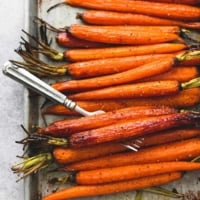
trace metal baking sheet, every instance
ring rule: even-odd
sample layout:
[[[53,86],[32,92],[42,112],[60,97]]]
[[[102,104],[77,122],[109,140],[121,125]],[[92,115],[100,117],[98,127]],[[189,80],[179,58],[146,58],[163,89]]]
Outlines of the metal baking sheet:
[[[77,12],[81,12],[81,9],[73,8],[69,6],[65,5],[59,7],[49,13],[46,12],[49,7],[59,2],[58,0],[27,0],[25,2],[26,14],[25,19],[26,21],[25,26],[25,30],[33,35],[37,35],[37,30],[33,21],[34,17],[36,16],[41,18],[53,25],[57,27],[62,27],[67,26],[73,23],[80,23],[80,21],[75,18]],[[46,170],[42,170],[40,173],[32,175],[24,180],[24,200],[40,200],[42,196],[50,193],[55,190],[58,186],[53,187],[48,184],[48,179],[50,175]],[[200,199],[200,173],[188,173],[180,180],[163,186],[163,187],[171,190],[174,189],[181,193],[186,194],[184,199],[189,200]],[[28,90],[25,90],[24,96],[25,100],[25,120],[24,124],[30,131],[33,126],[43,126],[43,121],[40,114],[40,106],[44,99],[35,94]],[[104,200],[133,200],[135,196],[135,192],[126,192],[124,193],[116,194],[98,197],[85,198],[83,199]],[[157,200],[171,200],[171,198],[159,195],[152,194],[148,193],[144,193],[142,199],[144,200],[148,200],[152,199]],[[56,46],[54,41],[55,48],[62,50],[60,47]],[[53,33],[51,37],[55,36]],[[47,120],[53,120],[52,118]]]

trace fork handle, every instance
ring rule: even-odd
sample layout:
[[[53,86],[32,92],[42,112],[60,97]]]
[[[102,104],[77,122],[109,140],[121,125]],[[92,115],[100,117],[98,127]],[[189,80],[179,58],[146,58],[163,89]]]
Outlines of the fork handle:
[[[84,110],[79,107],[76,103],[66,97],[66,95],[65,95],[60,92],[56,90],[52,87],[23,68],[20,68],[14,65],[10,62],[6,62],[4,65],[3,73],[7,76],[21,83],[27,87],[42,95],[51,100],[57,103],[59,103],[67,107],[72,110],[75,110],[80,113],[84,115]]]

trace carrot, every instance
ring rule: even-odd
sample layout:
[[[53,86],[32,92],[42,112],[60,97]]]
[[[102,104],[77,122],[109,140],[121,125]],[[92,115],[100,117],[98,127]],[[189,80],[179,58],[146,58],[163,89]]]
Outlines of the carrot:
[[[96,27],[90,26],[76,24],[72,24],[68,29],[68,32],[74,36],[78,38],[86,40],[95,42],[99,42],[111,44],[123,44],[136,45],[155,44],[167,42],[172,41],[180,40],[179,36],[177,34],[173,33],[155,31],[155,32],[150,31],[146,32],[141,31],[137,30],[127,30],[119,29],[121,30],[115,29],[108,29],[98,26],[100,27],[94,26]]]
[[[198,29],[200,28],[200,26],[199,22],[193,22],[189,23],[182,21],[173,20],[155,17],[139,14],[127,13],[113,12],[109,11],[93,10],[87,10],[82,13],[78,13],[77,17],[81,19],[85,22],[89,24],[104,25],[140,25],[145,26],[143,25],[149,26],[153,26],[151,25],[158,26],[164,26],[173,25],[183,27],[185,28]]]
[[[159,59],[164,58],[167,56],[170,56],[170,54],[147,54],[149,55],[131,56],[127,57],[111,58],[92,60],[83,62],[77,62],[66,65],[67,70],[69,74],[73,77],[77,79],[84,78],[100,76],[104,75],[117,73],[125,71],[148,63]]]
[[[65,91],[70,92],[80,91],[100,88],[122,84],[139,80],[159,74],[170,70],[175,64],[174,56],[168,56],[165,58],[159,59],[135,68],[122,72],[110,75],[101,76],[99,77],[91,78],[80,80],[73,80],[55,83],[51,85],[53,88],[60,91],[65,92]]]
[[[66,32],[62,32],[58,34],[56,38],[56,42],[61,46],[71,48],[96,48],[109,46],[106,44],[96,42],[92,42],[84,40],[79,39],[74,37],[68,33]]]
[[[199,69],[197,67],[193,66],[186,66],[188,67],[182,66],[177,66],[179,67],[175,67],[171,70],[165,73],[158,75],[145,79],[141,80],[142,81],[149,81],[166,80],[176,80],[180,82],[185,82],[195,78],[199,76]]]
[[[67,60],[72,61],[79,61],[92,60],[106,58],[120,57],[135,56],[141,55],[152,54],[170,53],[177,52],[186,49],[186,45],[185,44],[173,43],[161,43],[163,44],[158,44],[138,46],[132,46],[112,47],[103,48],[85,49],[74,49],[65,51],[64,56]]]
[[[115,123],[121,121],[129,120],[134,119],[141,117],[151,116],[155,116],[174,113],[178,112],[178,110],[170,107],[161,106],[142,106],[140,107],[130,107],[126,108],[97,115],[84,117],[77,119],[70,119],[60,120],[49,125],[49,126],[39,129],[38,132],[40,134],[49,134],[51,135],[64,137],[76,132],[78,132],[101,127]]]
[[[42,200],[64,200],[73,198],[84,197],[94,196],[101,195],[105,195],[115,193],[128,191],[140,189],[163,184],[174,181],[181,178],[181,173],[179,172],[176,172],[172,173],[168,173],[159,175],[144,177],[146,178],[139,178],[134,180],[124,181],[116,183],[103,184],[98,186],[99,185],[83,186],[74,186],[67,188],[61,190],[44,197]]]
[[[159,116],[148,117],[125,121],[99,128],[81,132],[75,133],[69,136],[68,140],[71,147],[75,148],[86,147],[92,145],[114,141],[120,141],[128,139],[132,137],[138,137],[158,131],[166,130],[167,129],[177,127],[184,125],[190,125],[194,123],[200,119],[200,115],[188,112],[181,112],[183,113],[178,113]]]
[[[53,156],[56,162],[61,164],[65,164],[84,160],[88,160],[93,158],[97,158],[101,156],[110,155],[114,153],[120,152],[127,151],[127,147],[117,143],[110,143],[106,144],[101,144],[89,147],[75,149],[58,147],[53,149]],[[166,131],[162,131],[158,133],[154,133],[147,136],[144,136],[144,139],[142,143],[140,143],[140,147],[142,148],[166,143],[176,141],[180,141],[184,139],[187,139],[196,137],[200,135],[200,131],[198,128],[184,127],[183,128],[179,129],[181,128],[171,129]],[[126,141],[126,144],[129,144],[129,141]],[[130,143],[131,145],[131,140]]]
[[[158,2],[169,3],[184,4],[195,5],[200,3],[200,1],[198,0],[153,0],[153,2]],[[151,1],[149,0],[144,0],[147,1]]]
[[[200,88],[192,88],[190,89],[181,91],[179,94],[167,96],[162,97],[142,98],[138,101],[138,98],[133,99],[111,100],[86,101],[77,101],[77,104],[81,107],[89,111],[94,111],[100,109],[100,110],[109,111],[115,110],[131,106],[136,106],[161,105],[172,106],[178,108],[183,108],[193,106],[199,103],[200,101]],[[42,114],[67,115],[78,115],[78,113],[74,111],[70,110],[64,106],[62,105],[56,104],[51,106],[50,106],[42,110]]]
[[[199,147],[200,143],[200,139],[198,138],[191,138],[193,139],[188,139],[186,140],[173,142],[150,147],[143,149],[137,152],[134,152],[118,153],[108,156],[104,156],[94,159],[87,160],[74,163],[65,166],[63,169],[70,171],[92,170],[92,169],[105,168],[121,166],[127,165],[138,164],[152,163],[159,162],[164,162],[181,160],[184,161],[191,159],[197,156],[199,156],[200,152],[200,148]]]
[[[90,147],[78,148],[79,149],[65,148],[60,147],[54,148],[53,153],[53,157],[56,158],[56,162],[65,164],[68,163],[76,162],[78,161],[90,159],[106,155],[110,155],[113,153],[127,151],[127,148],[119,144],[111,143],[109,144],[101,144]]]
[[[90,185],[103,184],[108,183],[117,182],[134,179],[151,176],[161,174],[170,173],[179,171],[181,172],[185,171],[189,171],[200,170],[200,163],[189,162],[179,161],[176,161],[172,162],[162,162],[158,163],[138,164],[130,165],[117,167],[98,169],[94,170],[80,171],[75,174],[74,174],[73,178],[77,184],[82,185]]]
[[[143,82],[131,84],[128,84],[99,89],[88,91],[78,93],[69,95],[69,98],[76,101],[79,100],[94,100],[119,99],[125,99],[147,97],[156,97],[172,95],[178,94],[181,90],[188,89],[187,85],[190,81],[182,83],[179,82],[175,80],[165,80],[161,81],[157,81]],[[195,87],[199,87],[198,83],[196,86],[194,84],[194,88]],[[192,80],[198,80],[198,78],[196,78]],[[190,86],[193,87],[192,85]]]
[[[159,3],[153,2],[138,1],[122,0],[117,0],[113,1],[107,0],[103,2],[99,0],[94,0],[96,1],[90,0],[85,1],[75,0],[65,0],[66,3],[73,6],[83,7],[98,10],[106,10],[124,12],[129,12],[148,15],[153,16],[161,17],[169,19],[174,19],[179,20],[190,21],[199,20],[200,16],[200,9],[197,7],[180,4]]]

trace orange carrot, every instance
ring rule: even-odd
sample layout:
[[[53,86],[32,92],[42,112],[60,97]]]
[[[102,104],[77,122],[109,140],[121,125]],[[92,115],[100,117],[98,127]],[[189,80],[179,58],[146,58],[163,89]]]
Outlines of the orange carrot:
[[[163,184],[171,182],[181,178],[181,173],[177,172],[173,172],[175,173],[168,173],[159,175],[144,177],[146,178],[139,178],[134,180],[124,181],[116,183],[104,184],[97,186],[99,185],[83,186],[74,186],[67,188],[61,190],[51,194],[42,198],[42,200],[63,200],[81,197],[86,197],[93,196],[110,194],[120,192],[122,192],[146,188]]]
[[[77,184],[84,185],[90,185],[103,184],[108,183],[117,182],[134,179],[151,176],[160,174],[169,173],[180,171],[189,171],[200,170],[200,163],[189,162],[179,161],[176,161],[172,162],[163,162],[157,163],[139,164],[116,167],[99,169],[92,170],[80,171],[75,174],[73,178]]]
[[[198,67],[192,66],[186,66],[188,67],[182,66],[177,66],[179,67],[175,67],[171,70],[165,73],[155,76],[146,79],[140,80],[143,81],[148,81],[165,80],[176,80],[180,82],[186,82],[190,80],[198,77],[199,75],[199,71]]]
[[[170,53],[177,52],[186,49],[186,45],[185,44],[173,43],[163,43],[161,44],[146,45],[140,46],[132,46],[112,47],[103,48],[85,49],[74,49],[65,51],[65,56],[67,60],[72,61],[79,61],[92,60],[106,58],[120,57],[135,56],[141,55],[152,54]]]
[[[82,13],[78,13],[77,17],[82,19],[85,22],[90,24],[103,25],[140,25],[145,26],[143,25],[150,26],[154,25],[160,26],[164,26],[173,25],[183,27],[185,28],[200,29],[200,23],[198,22],[193,22],[189,23],[182,21],[173,20],[155,17],[139,14],[127,13],[113,12],[109,11],[93,10],[87,10]]]
[[[136,106],[161,105],[172,106],[178,108],[183,108],[193,106],[199,103],[200,101],[200,88],[191,88],[193,89],[184,90],[179,93],[180,94],[170,96],[151,98],[140,98],[139,102],[137,98],[133,99],[111,100],[86,101],[78,101],[77,104],[81,107],[89,111],[94,111],[100,109],[100,110],[109,111],[115,110],[131,106]],[[50,106],[42,110],[42,113],[45,114],[66,115],[78,115],[78,113],[67,108],[65,106],[56,104],[57,105]]]
[[[127,148],[119,144],[112,143],[110,144],[101,144],[90,147],[78,148],[79,149],[65,148],[60,147],[54,148],[53,153],[53,157],[56,158],[56,162],[61,163],[70,163],[94,158],[106,155],[110,155],[113,153],[127,151]]]
[[[39,128],[38,133],[43,134],[49,134],[58,137],[58,136],[63,137],[67,136],[73,133],[92,129],[101,127],[115,123],[121,121],[129,120],[148,116],[157,116],[166,114],[177,113],[178,111],[179,110],[170,107],[162,106],[140,106],[138,107],[130,107],[126,108],[97,115],[84,117],[77,119],[69,119],[61,120],[54,122],[48,126],[40,129]]]
[[[89,147],[79,148],[78,149],[64,148],[58,147],[53,149],[53,155],[56,162],[61,164],[65,164],[79,161],[93,159],[91,158],[96,158],[101,156],[110,155],[114,153],[126,151],[128,150],[127,147],[123,146],[122,144],[114,143],[109,143],[107,144],[101,144]],[[140,143],[140,147],[142,148],[160,144],[162,144],[175,141],[180,141],[184,139],[187,139],[197,137],[200,135],[200,131],[198,128],[184,127],[183,128],[173,129],[171,129],[166,131],[162,131],[158,133],[151,134],[147,136],[144,136],[144,139],[142,143]],[[130,143],[131,146],[131,141],[126,141],[126,145]]]
[[[65,0],[66,3],[73,6],[83,7],[98,10],[107,10],[123,12],[129,12],[148,15],[172,19],[190,21],[199,20],[200,16],[200,9],[197,7],[180,4],[159,3],[153,2],[138,1],[124,0],[116,0],[112,1],[108,0],[101,2],[103,1],[97,0],[89,0],[85,1],[75,0]]]
[[[187,112],[183,112],[181,113],[177,113],[159,116],[157,116],[135,119],[117,123],[103,127],[86,131],[75,133],[69,136],[68,140],[69,142],[69,146],[76,148],[85,147],[98,144],[103,143],[114,141],[120,141],[128,139],[134,137],[138,137],[158,131],[166,130],[170,128],[179,127],[185,125],[191,125],[198,121],[200,117],[200,115],[198,114]]]
[[[109,46],[106,44],[96,42],[92,42],[84,40],[80,40],[80,39],[74,37],[68,33],[66,32],[62,32],[58,34],[56,38],[56,42],[61,46],[71,48],[96,48]]]
[[[131,84],[128,84],[116,86],[105,88],[94,90],[83,92],[78,93],[70,95],[69,94],[69,98],[76,101],[79,100],[91,100],[118,99],[125,99],[147,97],[155,97],[173,95],[179,93],[181,90],[181,86],[179,82],[175,80],[173,81],[167,80],[165,81],[161,81],[143,82]]]
[[[155,31],[155,32],[150,31],[146,32],[141,31],[137,30],[109,29],[98,26],[90,26],[74,24],[68,28],[68,32],[77,38],[95,42],[101,42],[111,44],[123,44],[136,45],[155,44],[167,42],[172,41],[180,40],[179,36],[177,34],[173,33]]]
[[[80,91],[101,88],[108,86],[112,86],[121,84],[131,82],[153,76],[168,71],[173,67],[175,63],[174,56],[168,56],[168,57],[161,59],[156,60],[138,67],[123,72],[110,75],[103,76],[92,78],[85,79],[81,80],[75,80],[60,82],[53,84],[52,85],[53,88],[60,91],[65,92],[65,91],[70,92]]]
[[[111,58],[92,60],[83,62],[76,62],[71,64],[67,64],[66,69],[67,67],[68,74],[77,79],[82,78],[93,77],[122,72],[148,63],[163,58],[167,57],[165,56],[170,56],[170,54],[147,54],[149,55],[131,56],[127,57]]]
[[[65,170],[72,171],[89,170],[101,168],[105,168],[121,166],[135,164],[153,163],[158,162],[164,162],[182,160],[188,160],[200,155],[200,149],[199,147],[200,143],[200,139],[198,138],[192,138],[194,139],[189,139],[182,141],[178,141],[165,144],[163,144],[142,149],[140,151],[136,152],[117,153],[113,155],[108,156],[104,156],[94,159],[73,163],[65,166]]]
[[[195,5],[200,3],[200,1],[198,0],[153,0],[153,2],[157,2],[170,3],[182,4]],[[151,1],[149,0],[144,0],[147,1]]]

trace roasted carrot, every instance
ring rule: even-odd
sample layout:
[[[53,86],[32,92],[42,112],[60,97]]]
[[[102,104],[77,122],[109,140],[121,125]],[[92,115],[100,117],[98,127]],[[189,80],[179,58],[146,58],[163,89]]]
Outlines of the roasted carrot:
[[[164,162],[181,160],[184,161],[191,159],[197,156],[199,156],[200,152],[200,148],[199,147],[200,143],[200,139],[198,138],[192,138],[194,139],[189,139],[181,141],[171,142],[172,143],[163,144],[142,149],[140,151],[136,152],[117,153],[109,156],[104,156],[94,159],[73,163],[65,166],[65,170],[72,171],[89,170],[101,168],[105,168],[121,166],[135,164],[153,163],[158,162]]]
[[[170,107],[162,106],[142,106],[138,107],[130,107],[126,108],[97,115],[84,117],[77,119],[70,119],[60,120],[49,125],[49,126],[42,128],[38,130],[38,133],[43,134],[48,134],[56,136],[60,136],[64,137],[73,133],[101,127],[115,123],[121,121],[129,120],[141,117],[151,116],[155,116],[167,114],[176,113],[178,112],[178,110]]]
[[[179,161],[176,161],[172,162],[165,162],[155,163],[141,164],[137,164],[125,166],[116,167],[91,170],[81,171],[74,174],[73,178],[77,184],[82,185],[95,185],[108,183],[117,182],[134,179],[151,176],[161,174],[170,173],[179,171],[181,172],[185,171],[189,171],[200,170],[200,163],[189,162]]]
[[[75,80],[60,82],[52,84],[52,87],[57,90],[64,92],[66,91],[69,92],[81,91],[106,87],[108,86],[112,86],[121,84],[135,81],[150,77],[156,75],[157,75],[170,70],[175,64],[174,56],[168,56],[165,58],[159,59],[135,68],[122,72],[110,75],[101,76],[99,77],[91,78],[80,80]]]
[[[200,55],[198,50],[194,50],[196,51],[182,52],[176,55],[169,55],[164,58],[156,60],[126,71],[114,74],[91,78],[80,80],[75,80],[59,82],[51,85],[51,86],[60,91],[65,92],[65,91],[70,92],[82,91],[87,90],[101,88],[109,86],[112,86],[136,81],[153,76],[166,72],[172,69],[174,66],[182,64],[182,62],[195,59],[193,60],[200,62],[199,55]]]
[[[183,108],[193,106],[199,103],[200,101],[200,88],[191,88],[193,89],[184,90],[179,93],[180,94],[169,96],[162,97],[144,98],[140,98],[139,102],[137,98],[133,99],[119,100],[109,100],[87,101],[78,101],[77,104],[81,107],[89,111],[94,111],[100,109],[100,110],[109,111],[115,110],[131,106],[136,106],[161,105],[172,106],[178,108]],[[74,111],[69,110],[69,109],[62,105],[52,105],[42,110],[42,113],[45,114],[66,115],[78,115],[78,113]]]
[[[140,25],[145,26],[143,25],[150,26],[154,25],[160,26],[164,26],[173,25],[182,27],[187,28],[196,29],[200,29],[200,23],[198,22],[193,22],[189,23],[182,21],[171,20],[167,19],[149,16],[140,14],[126,13],[115,12],[107,11],[89,10],[87,10],[82,13],[78,13],[77,17],[82,19],[85,22],[89,24],[104,25]]]
[[[77,0],[66,0],[65,2],[70,5],[75,6],[83,7],[98,10],[106,10],[124,12],[129,12],[143,14],[171,19],[190,21],[199,20],[200,16],[200,9],[197,7],[180,4],[159,3],[153,2],[138,1],[124,0],[118,0],[113,1],[107,0],[103,2],[99,0],[92,1],[92,0],[83,1]]]
[[[96,48],[109,46],[106,44],[95,42],[88,41],[79,39],[74,37],[67,32],[62,32],[58,34],[56,38],[56,42],[61,46],[71,48]]]
[[[108,144],[101,144],[90,147],[78,148],[79,149],[65,148],[60,147],[54,148],[53,153],[53,157],[56,158],[56,162],[65,164],[68,163],[76,162],[78,161],[90,159],[106,155],[110,155],[113,153],[127,151],[127,148],[119,144],[115,143],[112,143]]]
[[[122,144],[116,143],[110,143],[106,144],[101,144],[89,147],[80,148],[76,149],[58,147],[54,148],[53,153],[53,158],[54,156],[56,162],[61,164],[65,164],[84,160],[88,160],[94,158],[100,157],[101,156],[110,155],[114,153],[126,151],[128,150],[127,147],[123,146]],[[143,142],[139,144],[141,148],[167,143],[175,141],[180,141],[186,139],[197,137],[200,135],[200,130],[197,128],[185,127],[180,128],[172,129],[166,131],[162,131],[158,133],[155,133],[145,136]],[[126,141],[126,144],[131,144],[131,141]]]
[[[77,62],[69,64],[68,63],[66,67],[69,74],[76,79],[84,78],[101,76],[104,75],[117,73],[125,71],[145,64],[174,54],[147,54],[149,55],[131,56],[127,57],[111,58],[92,60],[83,62]]]
[[[149,54],[153,54],[170,53],[177,52],[183,50],[187,48],[185,44],[173,43],[163,43],[161,44],[148,45],[138,46],[133,46],[113,47],[102,48],[90,49],[74,49],[66,51],[64,56],[65,56],[67,60],[74,61],[79,61],[92,60],[106,58],[120,57],[133,56],[144,55]]]
[[[186,125],[191,125],[198,121],[200,117],[200,115],[198,114],[187,112],[181,112],[183,113],[178,113],[166,115],[149,117],[136,119],[118,123],[99,128],[81,132],[75,133],[69,136],[68,140],[69,142],[69,146],[76,148],[85,147],[92,145],[114,141],[120,141],[128,139],[134,137],[138,137],[142,136],[158,131],[166,130],[167,129],[181,126]]]
[[[88,100],[119,99],[125,99],[147,97],[153,97],[166,96],[178,94],[181,90],[183,90],[194,87],[199,87],[199,78],[195,78],[187,82],[181,83],[175,80],[152,81],[148,82],[144,82],[129,84],[121,85],[110,87],[104,88],[88,91],[78,93],[69,95],[69,98],[76,101],[79,100]],[[192,82],[196,80],[197,84],[191,85],[186,83]],[[188,85],[189,87],[186,86]]]
[[[149,187],[163,184],[171,182],[181,178],[181,173],[179,172],[175,172],[173,173],[168,173],[159,175],[144,177],[146,178],[139,178],[134,180],[124,181],[116,183],[104,184],[97,186],[99,185],[83,186],[74,186],[67,188],[61,190],[51,194],[42,198],[42,200],[64,200],[73,198],[94,196],[110,194],[120,192],[135,190]]]
[[[148,32],[136,30],[111,29],[103,28],[100,26],[89,26],[76,24],[72,24],[68,29],[68,32],[74,36],[78,38],[86,40],[95,42],[99,42],[111,44],[121,44],[136,45],[155,44],[173,41],[179,41],[180,37],[176,33],[172,33],[155,31],[156,32],[148,31]]]
[[[192,66],[186,66],[188,67],[182,66],[177,66],[179,67],[175,67],[171,70],[165,73],[158,75],[145,79],[141,80],[142,81],[148,81],[165,80],[176,80],[180,82],[185,82],[198,77],[199,75],[199,71],[198,67]]]
[[[182,4],[195,5],[200,3],[200,1],[198,0],[154,0],[150,2],[156,2],[171,3]],[[147,1],[151,1],[149,0],[144,0]]]

